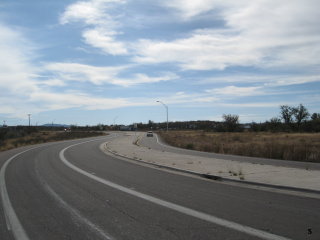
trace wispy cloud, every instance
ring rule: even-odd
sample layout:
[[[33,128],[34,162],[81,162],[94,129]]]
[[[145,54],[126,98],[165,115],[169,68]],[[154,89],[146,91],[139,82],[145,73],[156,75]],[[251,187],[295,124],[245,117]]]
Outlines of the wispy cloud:
[[[19,93],[24,92],[33,91],[37,89],[36,83],[33,79],[33,77],[36,73],[36,68],[30,63],[36,56],[32,52],[33,47],[31,43],[18,31],[16,31],[9,27],[3,24],[0,24],[0,63],[0,85],[3,95],[7,91]]]
[[[104,52],[113,55],[125,55],[129,52],[128,51],[124,43],[119,41],[116,41],[114,38],[116,34],[114,33],[107,32],[104,30],[100,28],[94,28],[96,29],[85,30],[83,33],[83,37],[86,43],[92,46],[100,49]]]
[[[86,43],[96,48],[101,49],[104,53],[114,55],[124,55],[128,53],[126,46],[123,43],[116,40],[117,35],[122,34],[116,30],[120,23],[116,20],[116,16],[112,15],[112,8],[118,4],[121,4],[125,2],[124,0],[93,0],[89,1],[79,1],[75,3],[68,6],[65,11],[60,18],[60,24],[66,24],[74,22],[78,22],[82,23],[87,26],[85,30],[83,30],[82,35]]]
[[[236,108],[276,108],[280,106],[280,105],[284,105],[288,103],[284,101],[285,102],[279,103],[281,102],[265,102],[247,103],[221,103],[220,106]]]
[[[235,84],[239,83],[254,84],[258,84],[263,85],[269,87],[278,87],[283,86],[303,84],[316,82],[320,82],[320,74],[311,73],[297,74],[251,74],[253,73],[248,74],[244,74],[238,73],[240,74],[233,74],[213,77],[201,79],[196,84],[222,83],[221,82],[227,83],[231,83]]]
[[[188,18],[194,17],[202,13],[209,12],[209,11],[214,9],[215,7],[215,0],[200,0],[194,1],[174,0],[163,0],[162,3],[163,4],[168,7],[171,8],[178,10],[178,14],[185,20],[190,19]]]
[[[137,56],[133,59],[140,63],[160,63],[169,62],[178,63],[181,68],[187,70],[206,70],[215,69],[222,70],[232,66],[253,66],[261,68],[276,67],[298,67],[307,66],[313,68],[317,67],[320,60],[320,34],[318,20],[318,11],[320,4],[317,0],[312,0],[307,4],[298,0],[290,1],[251,1],[245,0],[236,2],[215,0],[201,1],[191,1],[187,4],[182,4],[181,0],[163,1],[164,5],[173,7],[183,14],[187,18],[191,18],[210,9],[216,10],[213,14],[224,22],[224,28],[214,28],[194,31],[190,36],[170,41],[140,40],[136,48]]]
[[[54,77],[62,80],[63,81],[73,81],[86,82],[90,82],[97,85],[100,85],[104,83],[115,83],[115,77],[123,70],[129,66],[111,67],[99,67],[82,64],[76,63],[50,63],[46,65],[45,64],[44,69],[49,71]]]
[[[39,83],[37,84],[47,86],[55,87],[59,86],[58,87],[66,86],[66,83],[63,81],[59,79],[48,79],[50,80],[39,81]]]
[[[43,103],[43,107],[45,107],[51,110],[56,110],[72,108],[81,108],[89,110],[106,109],[112,109],[116,108],[129,106],[138,105],[138,103],[132,103],[129,99],[121,98],[112,98],[96,97],[83,93],[63,93],[41,92],[36,92],[30,95],[30,101],[37,102],[41,101]]]
[[[162,5],[176,10],[183,18],[191,20],[201,14],[216,10],[211,13],[212,18],[219,19],[225,24],[218,28],[198,29],[188,33],[185,37],[169,41],[156,40],[138,38],[129,43],[116,38],[123,33],[118,29],[125,27],[121,25],[120,16],[112,11],[127,2],[120,0],[91,0],[86,2],[79,1],[67,7],[60,19],[61,24],[76,22],[84,23],[85,27],[82,32],[83,40],[91,46],[101,49],[103,53],[114,55],[131,55],[133,61],[142,64],[157,64],[170,62],[178,64],[183,70],[222,70],[234,66],[253,66],[261,68],[306,66],[315,68],[320,60],[320,36],[317,6],[320,7],[316,0],[310,0],[313,4],[306,4],[298,0],[281,2],[274,0],[253,2],[248,0],[234,1],[209,0],[185,1],[180,0],[160,1]]]
[[[112,17],[106,12],[111,8],[113,3],[123,3],[126,1],[120,0],[90,0],[88,1],[78,1],[68,6],[60,17],[60,21],[63,25],[72,22],[82,21],[88,25],[109,25],[114,26],[115,24]]]
[[[243,66],[256,65],[260,62],[262,57],[260,52],[252,44],[243,42],[240,47],[239,43],[243,41],[240,36],[236,36],[230,32],[229,33],[210,30],[196,30],[190,37],[169,42],[165,42],[149,40],[141,40],[137,43],[136,48],[137,55],[133,60],[139,63],[154,64],[170,62],[175,62],[184,70],[222,70],[229,66]]]
[[[159,76],[155,77],[149,76],[145,74],[141,73],[137,73],[132,76],[128,78],[123,78],[119,76],[123,71],[133,66],[127,65],[112,67],[100,67],[82,64],[74,63],[48,63],[44,68],[49,71],[55,78],[59,79],[64,82],[69,81],[89,82],[96,85],[109,84],[119,85],[125,87],[145,83],[152,83],[162,81],[167,81],[177,79],[178,77],[176,74],[167,72],[159,74]]]
[[[234,97],[253,96],[265,94],[262,90],[262,87],[242,87],[230,86],[226,86],[228,87],[218,88],[206,90],[206,92],[211,93],[215,95],[228,95]]]
[[[156,100],[162,100],[171,106],[197,109],[201,108],[205,112],[218,111],[247,109],[248,117],[253,112],[263,107],[263,112],[278,108],[279,104],[297,104],[301,102],[317,108],[320,102],[317,90],[320,80],[320,27],[318,18],[319,0],[310,0],[306,3],[300,0],[267,1],[231,0],[135,0],[75,0],[65,6],[61,1],[55,2],[60,9],[65,7],[58,20],[56,12],[43,23],[39,20],[37,24],[24,23],[22,30],[13,25],[19,23],[19,8],[15,17],[7,18],[12,24],[0,23],[0,77],[1,97],[0,114],[21,117],[25,117],[30,110],[34,113],[72,108],[83,110],[103,110],[127,107],[157,105]],[[49,23],[54,25],[59,20],[59,24],[47,31]],[[193,113],[187,113],[185,118],[192,117]],[[30,10],[24,17],[34,13]],[[38,1],[30,1],[31,6]],[[36,20],[36,14],[31,21]]]
[[[53,87],[62,87],[66,85],[71,81],[75,81],[90,82],[95,85],[107,84],[113,84],[127,87],[136,84],[171,80],[179,77],[172,73],[164,73],[152,78],[146,74],[140,73],[133,74],[131,78],[122,78],[117,75],[130,66],[108,67],[98,67],[89,65],[74,63],[48,63],[44,65],[36,65],[33,60],[37,55],[31,43],[18,30],[14,30],[10,27],[6,25],[0,24],[0,62],[0,75],[1,99],[0,114],[5,114],[12,117],[25,118],[30,111],[34,114],[46,111],[66,109],[75,107],[89,110],[98,109],[111,109],[123,107],[134,106],[148,105],[148,100],[137,98],[115,98],[97,97],[84,90],[81,92],[75,92],[68,88],[55,92]]]

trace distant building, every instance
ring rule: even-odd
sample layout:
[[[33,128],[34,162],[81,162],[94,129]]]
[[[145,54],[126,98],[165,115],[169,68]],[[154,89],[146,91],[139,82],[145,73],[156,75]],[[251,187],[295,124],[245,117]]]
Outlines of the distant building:
[[[249,131],[251,128],[251,124],[243,124],[242,126],[244,130],[245,131]]]
[[[120,125],[119,129],[121,130],[119,131],[131,131],[132,129],[132,127],[130,126]]]
[[[192,129],[196,129],[197,127],[197,125],[195,124],[189,124],[188,123],[187,128]]]

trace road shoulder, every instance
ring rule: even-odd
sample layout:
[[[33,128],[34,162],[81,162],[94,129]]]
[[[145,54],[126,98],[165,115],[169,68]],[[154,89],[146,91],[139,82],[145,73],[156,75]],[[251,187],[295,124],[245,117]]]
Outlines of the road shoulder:
[[[238,181],[249,184],[254,184],[262,186],[274,186],[279,188],[305,191],[310,192],[320,193],[320,170],[300,169],[290,167],[276,166],[264,164],[257,164],[232,160],[221,159],[174,153],[139,145],[139,142],[143,137],[145,142],[149,138],[144,138],[145,133],[126,133],[119,137],[110,141],[104,146],[104,150],[133,160],[151,164],[169,169],[192,173],[214,179],[221,179],[229,181]]]

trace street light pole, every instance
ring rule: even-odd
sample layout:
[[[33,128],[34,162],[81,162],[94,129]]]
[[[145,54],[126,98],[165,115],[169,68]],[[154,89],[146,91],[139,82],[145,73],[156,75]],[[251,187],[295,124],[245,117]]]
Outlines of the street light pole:
[[[29,128],[30,126],[30,118],[31,114],[28,114],[29,124]]]
[[[117,115],[115,118],[114,116],[113,123],[113,130],[115,130],[115,124],[116,120],[118,117]]]
[[[165,108],[166,109],[167,123],[167,129],[166,129],[168,132],[168,106],[161,101],[156,101],[162,104]]]

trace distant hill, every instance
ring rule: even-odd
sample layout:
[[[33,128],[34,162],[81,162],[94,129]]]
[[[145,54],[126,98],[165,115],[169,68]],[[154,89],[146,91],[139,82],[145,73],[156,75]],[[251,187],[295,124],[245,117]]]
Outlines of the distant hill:
[[[49,123],[41,125],[43,127],[57,127],[62,128],[60,127],[66,128],[70,128],[70,125],[62,124],[56,124]]]

